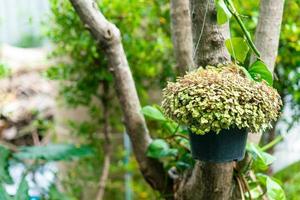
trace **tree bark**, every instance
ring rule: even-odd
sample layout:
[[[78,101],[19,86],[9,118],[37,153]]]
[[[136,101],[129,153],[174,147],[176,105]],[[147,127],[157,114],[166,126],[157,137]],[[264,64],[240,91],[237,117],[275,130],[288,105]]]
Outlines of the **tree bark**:
[[[184,178],[186,179],[182,181],[179,187],[179,190],[176,196],[177,199],[190,200],[223,200],[230,199],[232,194],[233,168],[233,162],[223,163],[208,163],[197,161],[191,175]]]
[[[228,24],[221,26],[218,25],[216,20],[217,12],[216,14],[215,4],[214,0],[191,0],[192,31],[193,36],[194,52],[193,54],[194,62],[197,67],[201,66],[222,64],[230,62],[230,57],[228,52],[224,44],[225,38],[229,36],[228,28]]]
[[[261,54],[261,58],[266,64],[271,72],[273,72],[278,51],[279,40],[281,27],[282,19],[284,4],[284,0],[260,0],[260,13],[259,17],[255,35],[255,44],[257,48]],[[248,139],[251,142],[258,144],[261,138],[261,134],[249,134]],[[252,56],[251,59],[252,63],[255,59],[255,56]]]
[[[171,0],[171,5],[170,9],[171,13],[171,28],[173,44],[174,52],[177,65],[178,73],[180,75],[184,75],[189,69],[194,68],[193,57],[193,45],[192,36],[191,19],[189,5],[189,0]]]
[[[228,34],[228,24],[220,27],[217,23],[216,18],[215,0],[191,0],[192,28],[193,32],[194,54],[194,62],[196,66],[200,66],[224,64],[230,62],[230,57],[226,49],[224,42],[225,39]],[[178,191],[175,197],[179,199],[196,200],[228,200],[232,197],[233,170],[234,162],[220,163],[210,163],[197,161],[191,174],[185,176],[181,183]]]
[[[111,136],[110,124],[109,120],[110,116],[109,107],[109,103],[111,99],[110,96],[109,86],[107,81],[103,81],[103,93],[100,98],[100,99],[102,106],[103,112],[102,110],[103,116],[103,125],[104,143],[103,147],[104,157],[104,161],[102,170],[101,175],[99,181],[98,190],[96,198],[96,200],[102,200],[104,196],[107,181],[109,176],[109,172],[111,160],[112,151]]]
[[[123,113],[126,128],[132,143],[134,153],[139,165],[141,171],[145,179],[154,189],[158,190],[163,194],[168,194],[172,193],[172,186],[171,181],[164,171],[163,166],[158,160],[152,159],[146,156],[146,153],[148,146],[151,142],[151,138],[149,134],[145,120],[141,112],[141,108],[139,99],[137,95],[136,89],[123,47],[121,41],[121,37],[119,29],[113,24],[106,20],[106,19],[98,9],[97,4],[92,0],[70,0],[70,1],[78,14],[80,18],[95,39],[101,46],[105,53],[114,78],[116,91]]]

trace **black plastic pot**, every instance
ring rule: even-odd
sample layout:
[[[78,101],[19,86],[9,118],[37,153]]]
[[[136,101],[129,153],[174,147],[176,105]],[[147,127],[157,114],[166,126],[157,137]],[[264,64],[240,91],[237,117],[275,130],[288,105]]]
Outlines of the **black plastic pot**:
[[[238,161],[243,159],[245,154],[245,149],[247,138],[248,131],[245,129],[232,128],[228,130],[222,130],[218,135],[214,132],[210,132],[203,135],[198,135],[193,133],[189,130],[190,141],[192,154],[193,158],[198,160],[217,163],[234,161]]]

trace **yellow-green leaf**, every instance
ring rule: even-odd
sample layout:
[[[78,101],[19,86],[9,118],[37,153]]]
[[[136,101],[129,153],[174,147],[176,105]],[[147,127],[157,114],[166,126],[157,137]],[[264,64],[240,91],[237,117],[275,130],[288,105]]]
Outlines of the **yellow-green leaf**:
[[[245,61],[247,54],[249,50],[249,48],[247,43],[244,38],[238,37],[232,37],[234,38],[227,39],[225,42],[225,44],[231,56],[235,59],[242,63]]]

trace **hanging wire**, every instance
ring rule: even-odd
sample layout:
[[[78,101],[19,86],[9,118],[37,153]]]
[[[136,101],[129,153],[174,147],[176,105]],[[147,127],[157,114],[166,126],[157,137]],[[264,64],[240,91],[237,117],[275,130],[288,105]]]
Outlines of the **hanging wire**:
[[[208,9],[209,4],[209,0],[207,0],[206,8],[205,11],[202,25],[199,37],[197,41],[197,43],[193,53],[193,61],[197,52],[198,48],[203,32],[206,19],[206,17]],[[189,71],[191,71],[191,67],[189,65]]]

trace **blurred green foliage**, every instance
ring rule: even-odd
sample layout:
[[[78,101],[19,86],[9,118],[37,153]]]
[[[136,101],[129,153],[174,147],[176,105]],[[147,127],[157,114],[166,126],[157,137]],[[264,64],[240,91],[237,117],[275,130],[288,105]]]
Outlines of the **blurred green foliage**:
[[[300,189],[300,161],[296,162],[283,169],[274,174],[275,178],[279,179],[283,183],[283,187],[286,192],[287,196],[287,199],[292,200],[297,200],[299,199]]]
[[[13,45],[15,46],[23,48],[28,48],[41,47],[43,43],[43,37],[41,36],[35,35],[31,33],[26,33],[20,36],[22,37]]]
[[[38,169],[48,162],[55,161],[69,161],[89,156],[93,154],[91,147],[86,146],[78,147],[74,145],[70,144],[50,144],[42,146],[20,147],[16,149],[10,149],[6,146],[0,145],[0,200],[29,200],[29,185],[26,178],[29,173],[34,173]],[[18,164],[24,165],[25,169],[22,173],[22,178],[17,188],[17,190],[14,196],[9,195],[5,189],[4,184],[10,185],[14,183],[14,181],[11,176],[8,169],[11,165],[12,166]],[[49,191],[51,198],[52,187]]]
[[[287,122],[289,123],[291,128],[296,122],[299,122],[300,116],[300,19],[300,0],[287,0],[285,3],[285,11],[283,16],[283,20],[278,54],[275,71],[278,78],[277,82],[275,82],[277,88],[283,97],[285,97],[287,103],[291,106],[292,113],[291,120]]]

